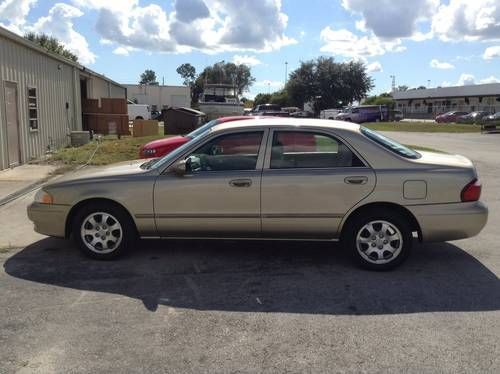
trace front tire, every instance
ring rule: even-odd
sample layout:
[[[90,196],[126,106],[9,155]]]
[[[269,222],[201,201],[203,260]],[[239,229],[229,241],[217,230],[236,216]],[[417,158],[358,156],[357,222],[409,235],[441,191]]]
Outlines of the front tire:
[[[86,255],[92,258],[100,260],[110,260],[121,256],[128,251],[135,241],[136,237],[136,233],[135,226],[126,212],[121,208],[113,204],[103,203],[92,203],[85,206],[78,211],[73,221],[72,234],[80,250]]]
[[[386,213],[369,212],[368,214],[361,214],[354,218],[347,228],[344,241],[351,253],[355,261],[361,266],[367,269],[383,271],[392,269],[400,265],[408,256],[411,250],[412,244],[412,233],[404,216],[396,212]]]

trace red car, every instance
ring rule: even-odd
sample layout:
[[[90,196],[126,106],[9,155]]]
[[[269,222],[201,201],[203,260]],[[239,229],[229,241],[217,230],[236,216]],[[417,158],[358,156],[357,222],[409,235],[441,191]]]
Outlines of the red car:
[[[457,122],[458,118],[460,117],[468,114],[468,112],[456,111],[451,111],[446,113],[436,116],[435,121],[438,123],[448,123]]]
[[[210,121],[192,132],[184,136],[177,136],[160,139],[152,141],[140,147],[139,156],[141,158],[152,158],[161,157],[167,154],[186,143],[207,129],[214,126],[225,122],[229,122],[239,120],[248,120],[262,118],[264,117],[240,116],[234,116],[230,117],[224,117]]]

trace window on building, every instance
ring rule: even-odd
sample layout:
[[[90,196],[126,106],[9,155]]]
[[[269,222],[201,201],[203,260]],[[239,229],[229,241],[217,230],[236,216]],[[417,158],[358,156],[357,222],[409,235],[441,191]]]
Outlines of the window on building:
[[[29,126],[30,130],[36,131],[39,127],[38,116],[38,106],[37,93],[37,89],[33,87],[29,87],[31,88],[28,88],[28,107],[29,113],[28,117],[29,121]]]

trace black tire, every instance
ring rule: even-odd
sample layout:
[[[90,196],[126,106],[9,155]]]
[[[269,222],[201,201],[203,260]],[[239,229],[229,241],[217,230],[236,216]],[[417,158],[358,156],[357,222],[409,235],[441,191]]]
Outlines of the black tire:
[[[134,119],[138,120],[142,120],[145,119],[141,116],[138,116]]]
[[[111,260],[119,257],[125,254],[135,243],[137,237],[137,233],[135,225],[125,210],[120,206],[110,203],[102,202],[104,203],[89,203],[78,210],[72,222],[72,236],[79,248],[86,256],[100,260]],[[92,214],[96,214],[94,221],[99,225],[100,233],[95,234],[98,238],[91,235],[84,235],[82,232],[82,226]],[[92,239],[101,240],[101,246],[98,242],[93,250],[90,248]],[[103,215],[99,213],[104,213],[110,216],[105,223],[102,222]],[[85,228],[94,230],[91,223],[87,222]],[[113,229],[115,226],[114,220],[118,222],[120,228]],[[116,238],[120,230],[121,236],[119,242]],[[103,242],[106,242],[105,246],[110,248],[104,249]],[[116,239],[118,245],[112,245]],[[105,226],[107,223],[110,227]],[[99,222],[99,216],[101,217]]]
[[[407,220],[403,215],[396,211],[384,211],[370,210],[359,214],[350,221],[347,226],[342,239],[342,243],[351,254],[354,260],[362,267],[369,270],[384,271],[390,270],[395,268],[404,262],[411,252],[413,236]],[[377,222],[371,228],[375,228],[376,235],[366,237],[369,230],[364,230],[360,232],[365,226],[373,222]],[[390,233],[400,234],[402,243],[395,240],[390,241]],[[357,239],[359,233],[360,239],[371,241],[368,243],[360,243],[360,251],[358,247]],[[390,251],[385,251],[387,244],[390,248],[399,247],[392,256]],[[383,233],[382,225],[381,221],[389,224],[389,229]],[[371,251],[377,251],[377,253],[371,253],[376,259],[368,255],[369,249],[372,245]],[[380,234],[385,235],[383,239]],[[364,258],[368,256],[371,260]],[[380,226],[380,231],[376,231]],[[386,239],[389,243],[385,243]],[[383,255],[382,259],[379,257]]]

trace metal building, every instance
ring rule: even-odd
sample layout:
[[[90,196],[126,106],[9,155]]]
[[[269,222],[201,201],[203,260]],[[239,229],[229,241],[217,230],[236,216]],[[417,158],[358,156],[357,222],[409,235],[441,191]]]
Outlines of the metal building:
[[[78,64],[43,49],[22,37],[0,27],[0,170],[22,164],[39,157],[49,150],[69,144],[70,131],[82,129],[82,100],[86,98],[126,98],[126,88],[117,83]]]
[[[162,109],[166,109],[170,107],[190,107],[190,91],[189,87],[185,86],[148,85],[136,85],[126,84],[124,85],[127,89],[128,100],[135,102],[138,104],[145,104],[149,105],[152,111],[161,111]]]
[[[449,87],[442,87],[427,89],[414,89],[406,91],[394,91],[392,95],[396,103],[397,109],[401,110],[406,118],[431,119],[440,114],[450,111],[463,111],[467,112],[478,111],[485,111],[493,113],[500,111],[500,83],[493,83],[491,84],[485,84]]]

